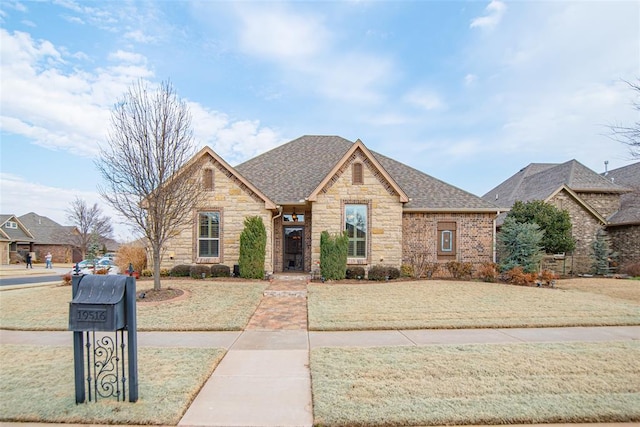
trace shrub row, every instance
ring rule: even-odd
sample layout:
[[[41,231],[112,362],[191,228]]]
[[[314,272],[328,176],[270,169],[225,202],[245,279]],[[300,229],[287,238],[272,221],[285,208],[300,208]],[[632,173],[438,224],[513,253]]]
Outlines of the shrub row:
[[[231,277],[231,272],[230,267],[222,264],[218,264],[210,266],[206,265],[185,265],[183,264],[174,266],[170,271],[168,276],[175,277],[189,277],[199,279],[205,277]]]

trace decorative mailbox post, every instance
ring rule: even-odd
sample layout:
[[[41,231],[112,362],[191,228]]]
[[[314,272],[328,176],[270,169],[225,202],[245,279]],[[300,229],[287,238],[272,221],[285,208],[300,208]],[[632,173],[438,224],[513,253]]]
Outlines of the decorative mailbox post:
[[[72,278],[72,299],[69,310],[69,328],[74,334],[74,363],[76,404],[101,398],[114,397],[118,400],[126,401],[125,385],[128,381],[129,401],[136,402],[138,398],[136,303],[136,285],[134,277],[118,275],[83,275],[75,274]],[[111,336],[104,332],[114,332]],[[127,342],[125,346],[125,329]]]

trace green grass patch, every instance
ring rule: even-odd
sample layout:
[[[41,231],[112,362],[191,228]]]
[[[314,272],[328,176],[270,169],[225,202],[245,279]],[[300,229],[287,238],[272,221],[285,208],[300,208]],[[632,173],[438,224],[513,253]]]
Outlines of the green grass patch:
[[[490,283],[445,281],[422,281],[358,285],[331,285],[309,284],[308,289],[308,314],[310,330],[348,330],[462,328],[584,326],[640,325],[640,303],[630,297],[626,299],[601,293],[595,294],[584,289],[558,289],[527,287]],[[629,295],[637,296],[640,292],[637,283],[628,280]]]
[[[242,330],[260,302],[266,283],[245,283],[239,282],[227,283],[183,280],[177,281],[165,280],[163,286],[181,289],[187,292],[186,297],[156,304],[137,303],[138,331],[221,331]],[[16,330],[68,330],[69,302],[71,298],[71,286],[54,286],[0,291],[0,328]],[[138,288],[145,285],[138,282]]]
[[[224,355],[225,349],[146,348],[138,348],[139,382],[139,399],[136,403],[118,402],[114,399],[102,399],[84,404],[75,405],[73,362],[73,351],[72,347],[3,345],[0,349],[0,420],[16,422],[74,423],[83,424],[151,424],[176,425],[192,401]]]
[[[425,347],[333,348],[319,348],[311,351],[311,367],[315,425],[348,426],[566,423],[589,422],[640,422],[640,343],[630,342],[592,343],[429,346]]]

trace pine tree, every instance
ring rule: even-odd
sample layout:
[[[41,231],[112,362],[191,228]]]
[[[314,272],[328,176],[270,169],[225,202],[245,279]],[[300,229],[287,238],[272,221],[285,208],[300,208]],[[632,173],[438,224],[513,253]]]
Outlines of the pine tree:
[[[611,249],[610,244],[610,239],[607,233],[603,230],[599,230],[596,236],[596,240],[592,244],[593,257],[594,261],[592,265],[592,269],[595,274],[603,275],[610,272],[610,266],[611,262],[615,262],[618,254]]]
[[[536,223],[522,223],[518,222],[513,218],[507,217],[498,236],[498,240],[501,260],[500,267],[502,271],[506,271],[518,266],[522,267],[525,272],[536,272],[543,255],[542,247],[541,243],[544,233]]]

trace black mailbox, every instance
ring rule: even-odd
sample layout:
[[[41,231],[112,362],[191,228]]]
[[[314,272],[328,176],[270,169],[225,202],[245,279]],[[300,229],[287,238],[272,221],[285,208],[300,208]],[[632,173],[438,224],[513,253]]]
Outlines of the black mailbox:
[[[126,323],[126,309],[125,302],[126,276],[114,275],[86,275],[81,277],[76,294],[70,303],[69,318],[69,330],[76,331],[114,331],[124,328]]]

